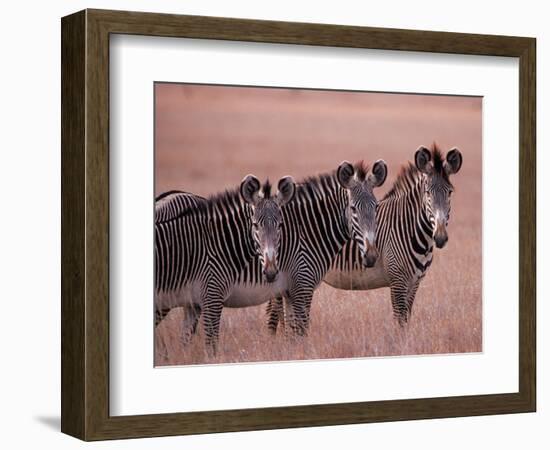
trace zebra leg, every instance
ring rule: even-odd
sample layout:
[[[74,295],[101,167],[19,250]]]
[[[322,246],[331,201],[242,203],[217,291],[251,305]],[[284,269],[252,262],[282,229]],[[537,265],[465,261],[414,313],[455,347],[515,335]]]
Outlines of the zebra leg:
[[[409,320],[412,314],[412,309],[416,294],[417,291],[420,283],[420,279],[414,283],[412,285],[409,289],[407,297],[407,304],[408,318]]]
[[[278,301],[280,305],[280,309],[279,320],[280,326],[283,332],[283,334],[286,330],[286,318],[285,311],[288,310],[288,307],[285,307],[285,301],[284,297],[278,297],[277,300]]]
[[[289,293],[288,302],[290,305],[289,312],[291,315],[288,321],[293,334],[300,336],[307,336],[309,325],[309,314],[313,293],[313,288],[301,288]]]
[[[270,299],[267,305],[266,312],[268,319],[267,323],[269,332],[273,335],[276,335],[278,325],[281,320],[282,324],[284,330],[284,313],[283,298],[281,297],[276,298]]]
[[[398,321],[399,325],[402,327],[407,323],[409,316],[409,309],[407,301],[409,292],[409,289],[406,283],[393,281],[390,285],[391,297],[394,318]]]
[[[168,360],[168,348],[164,335],[161,339],[156,332],[158,326],[167,315],[170,311],[170,309],[166,309],[160,310],[162,309],[155,308],[155,339],[159,339],[159,344],[157,348],[158,353],[159,357],[162,361],[167,362]]]
[[[206,301],[203,307],[202,314],[206,348],[210,356],[214,356],[217,352],[217,348],[219,335],[219,331],[221,316],[223,308],[223,302],[219,300]]]
[[[170,308],[158,309],[160,308],[155,308],[155,328],[159,325],[162,320],[166,317],[171,310]]]
[[[185,314],[184,318],[182,322],[182,326],[181,341],[184,346],[189,344],[192,338],[196,333],[199,319],[201,314],[201,309],[200,305],[195,304],[191,304],[184,307]]]

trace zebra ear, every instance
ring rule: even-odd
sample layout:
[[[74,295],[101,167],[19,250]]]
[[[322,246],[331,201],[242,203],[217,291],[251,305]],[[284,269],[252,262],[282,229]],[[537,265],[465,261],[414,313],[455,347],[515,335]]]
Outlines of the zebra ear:
[[[284,205],[292,200],[295,194],[296,189],[294,179],[290,176],[285,176],[279,180],[278,186],[278,190],[277,199],[280,206]]]
[[[446,160],[444,166],[445,172],[449,175],[457,173],[460,169],[462,165],[462,156],[460,152],[457,148],[453,148],[447,153]]]
[[[384,160],[377,160],[373,166],[372,172],[369,176],[369,180],[373,187],[378,187],[382,185],[385,181],[388,173],[387,166]]]
[[[430,164],[431,158],[431,152],[424,146],[420,146],[417,150],[415,154],[415,164],[418,170],[426,174],[431,174],[433,167],[431,163]]]
[[[240,187],[240,193],[245,202],[250,204],[254,204],[257,199],[260,188],[260,181],[253,175],[247,175],[242,181]]]
[[[349,188],[352,179],[355,171],[353,165],[347,161],[343,161],[340,165],[337,170],[337,179],[340,185],[345,189]]]

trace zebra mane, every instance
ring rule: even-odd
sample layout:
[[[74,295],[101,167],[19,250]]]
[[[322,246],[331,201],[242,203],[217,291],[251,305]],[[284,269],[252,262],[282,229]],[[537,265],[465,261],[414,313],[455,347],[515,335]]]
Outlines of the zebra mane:
[[[432,150],[432,155],[434,171],[436,173],[443,177],[444,180],[452,186],[449,176],[444,166],[445,158],[442,153],[440,149],[435,142],[432,145],[433,149]]]
[[[196,209],[204,212],[213,207],[220,205],[220,206],[229,207],[241,206],[247,203],[242,198],[239,187],[235,188],[229,189],[211,195],[205,198],[205,201],[198,205]],[[268,199],[271,198],[271,190],[272,186],[268,179],[266,182],[261,185],[260,190],[262,193],[264,198]]]
[[[382,200],[399,196],[399,195],[410,191],[413,186],[414,186],[422,179],[423,175],[412,163],[408,162],[406,165],[402,166],[400,171],[393,185],[389,191],[385,194]]]
[[[336,179],[336,170],[333,171],[307,177],[298,183],[300,186],[307,185],[314,187],[318,187],[322,189],[329,185],[332,189],[332,186],[339,185]],[[355,173],[355,175],[359,181],[364,181],[369,171],[370,166],[363,160],[357,162],[353,165]]]
[[[354,164],[355,174],[358,180],[358,181],[363,182],[365,179],[368,173],[369,169],[369,165],[364,162],[366,161],[362,160]]]
[[[232,189],[227,189],[221,192],[216,193],[206,197],[206,201],[197,209],[204,211],[202,212],[207,211],[213,207],[217,206],[230,207],[241,205],[245,203],[241,196],[239,188],[234,188]]]
[[[272,186],[268,178],[265,183],[262,185],[261,190],[264,199],[268,199],[271,198],[271,192]]]
[[[336,178],[336,171],[331,171],[333,172],[309,176],[296,183],[296,188],[297,186],[295,197],[298,198],[309,198],[312,194],[317,197],[321,197],[321,193],[329,193],[333,194],[339,191],[340,186]]]
[[[308,184],[315,186],[322,186],[327,184],[325,183],[334,184],[334,183],[339,184],[336,180],[336,170],[332,170],[334,171],[306,177],[297,184],[304,185]],[[370,167],[364,160],[360,160],[353,165],[355,173],[355,175],[360,181],[364,181],[369,171]]]
[[[326,190],[335,191],[336,188],[340,186],[336,178],[336,170],[333,171],[307,177],[296,184],[303,189],[305,186],[306,191],[311,189],[318,190]],[[370,167],[364,160],[362,160],[355,163],[354,166],[355,175],[359,181],[364,181],[369,171]]]

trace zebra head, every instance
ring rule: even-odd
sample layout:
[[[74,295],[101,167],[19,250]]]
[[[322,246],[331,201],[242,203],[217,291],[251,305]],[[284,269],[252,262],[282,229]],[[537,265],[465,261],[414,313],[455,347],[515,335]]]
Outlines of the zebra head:
[[[252,233],[253,241],[261,263],[264,276],[269,283],[275,281],[278,273],[278,259],[281,237],[281,231],[283,220],[281,207],[291,200],[295,193],[295,184],[293,178],[289,176],[281,178],[278,183],[278,193],[272,196],[271,185],[268,180],[262,187],[257,178],[252,175],[248,175],[243,180],[240,187],[241,197],[252,207]]]
[[[460,169],[462,164],[462,155],[457,148],[450,149],[445,158],[435,144],[432,151],[422,145],[415,153],[415,164],[418,170],[426,175],[424,186],[424,196],[423,201],[433,232],[433,237],[437,248],[443,248],[448,240],[447,227],[451,209],[451,195],[453,191],[453,186],[450,181],[450,175],[457,173]]]
[[[378,257],[378,251],[375,244],[377,228],[376,219],[377,200],[374,194],[374,188],[383,185],[387,175],[387,164],[382,160],[377,160],[370,171],[362,162],[354,166],[346,161],[342,162],[337,171],[337,178],[340,185],[346,190],[348,197],[348,220],[352,238],[358,243],[363,263],[367,267],[373,267]]]

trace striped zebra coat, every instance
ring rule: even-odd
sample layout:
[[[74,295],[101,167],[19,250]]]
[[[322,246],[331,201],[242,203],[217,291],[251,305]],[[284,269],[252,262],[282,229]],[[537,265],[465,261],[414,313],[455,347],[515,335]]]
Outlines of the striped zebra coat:
[[[271,196],[269,183],[261,187],[256,177],[248,176],[243,180],[240,191],[229,191],[206,200],[197,197],[193,207],[177,212],[168,208],[162,217],[157,217],[155,221],[155,321],[157,325],[172,308],[183,307],[190,311],[200,311],[203,317],[206,343],[209,350],[215,352],[223,304],[238,275],[258,253],[264,271],[276,271],[274,249],[277,245],[281,219],[280,207],[294,196],[294,182],[287,177],[279,182],[280,192],[276,197]],[[174,198],[187,199],[180,194]],[[157,204],[156,211],[163,211]]]
[[[207,202],[206,198],[178,190],[172,190],[161,194],[155,198],[155,223],[165,222],[173,219],[187,210],[191,210],[206,206]]]
[[[279,273],[275,280],[268,282],[262,274],[260,257],[254,258],[239,274],[224,303],[225,307],[248,307],[266,302],[275,296],[285,296],[289,303],[289,311],[294,319],[289,322],[294,332],[301,335],[307,332],[310,306],[313,293],[320,283],[344,243],[353,236],[358,242],[357,247],[365,264],[374,264],[377,255],[374,248],[376,200],[372,189],[381,185],[387,176],[387,167],[382,160],[374,164],[371,174],[361,163],[354,168],[351,164],[344,162],[335,173],[312,177],[297,186],[294,200],[282,208],[283,217],[279,253]],[[188,311],[185,318],[186,336],[195,332],[200,311]]]
[[[457,149],[450,150],[445,159],[435,144],[431,150],[424,147],[419,148],[415,155],[415,165],[410,164],[402,170],[392,188],[379,203],[377,213],[378,232],[376,242],[380,256],[373,268],[365,268],[361,261],[359,249],[354,241],[348,241],[338,255],[324,279],[326,283],[336,288],[348,290],[368,290],[386,287],[390,287],[393,314],[401,326],[409,320],[418,287],[433,261],[434,246],[442,249],[448,239],[446,228],[450,216],[451,206],[450,200],[453,189],[449,177],[460,170],[462,163],[462,156]],[[281,299],[270,302],[267,310],[269,327],[275,332],[282,308]]]

